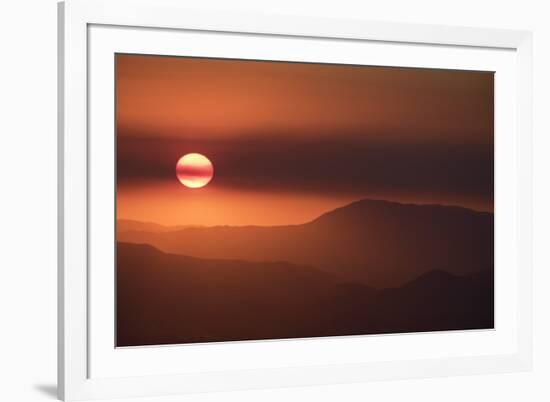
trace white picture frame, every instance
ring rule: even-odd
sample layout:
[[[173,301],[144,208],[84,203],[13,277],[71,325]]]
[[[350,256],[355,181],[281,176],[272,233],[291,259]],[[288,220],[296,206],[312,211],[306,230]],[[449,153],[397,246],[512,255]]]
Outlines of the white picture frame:
[[[507,372],[530,369],[532,358],[531,323],[531,257],[532,210],[531,205],[531,144],[532,38],[530,32],[489,29],[420,25],[354,20],[327,20],[303,17],[275,15],[246,15],[216,12],[199,12],[186,9],[178,0],[69,0],[59,4],[59,236],[58,387],[59,397],[64,400],[152,396],[183,393],[368,381],[375,380]],[[514,318],[506,334],[507,350],[482,350],[466,353],[481,337],[476,335],[452,356],[440,357],[422,350],[412,357],[373,361],[352,360],[283,365],[275,364],[253,368],[246,366],[231,369],[231,362],[217,368],[197,371],[159,370],[149,374],[130,371],[123,365],[116,366],[111,359],[102,361],[118,369],[97,377],[90,363],[102,353],[102,344],[96,342],[97,334],[93,326],[93,293],[110,283],[95,282],[91,290],[90,253],[90,171],[95,169],[93,162],[99,155],[90,155],[91,133],[89,108],[93,101],[90,95],[90,80],[93,46],[108,47],[97,41],[91,44],[91,29],[106,27],[104,38],[112,27],[154,30],[158,33],[174,32],[209,33],[221,36],[235,34],[265,38],[277,38],[317,40],[330,40],[335,47],[342,43],[375,43],[381,46],[427,46],[486,51],[491,49],[508,51],[514,60],[506,67],[511,74],[505,75],[515,95],[510,101],[515,124],[505,132],[508,149],[496,167],[508,165],[506,176],[512,178],[508,193],[514,200],[505,211],[514,229],[514,236],[509,243],[508,252],[515,257],[509,265],[511,274],[507,289],[513,289],[512,305],[507,306]],[[257,350],[277,347],[277,341],[255,343]],[[154,348],[149,348],[147,360],[159,366],[163,360],[156,360]],[[400,336],[379,336],[368,339],[386,339],[388,344],[397,343]],[[155,47],[155,36],[151,34],[148,44],[151,53]],[[300,341],[283,345],[300,349]],[[230,346],[221,344],[214,353],[219,353]],[[331,339],[333,345],[343,344],[344,339]],[[434,334],[428,341],[435,344],[440,335]]]

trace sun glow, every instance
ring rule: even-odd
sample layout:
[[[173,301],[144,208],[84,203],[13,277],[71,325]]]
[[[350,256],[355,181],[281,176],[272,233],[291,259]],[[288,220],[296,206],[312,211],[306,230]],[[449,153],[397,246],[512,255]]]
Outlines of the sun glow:
[[[214,172],[213,166],[210,160],[202,154],[195,153],[191,153],[183,156],[179,159],[176,165],[176,175],[179,181],[186,187],[195,189],[204,187],[212,180]]]

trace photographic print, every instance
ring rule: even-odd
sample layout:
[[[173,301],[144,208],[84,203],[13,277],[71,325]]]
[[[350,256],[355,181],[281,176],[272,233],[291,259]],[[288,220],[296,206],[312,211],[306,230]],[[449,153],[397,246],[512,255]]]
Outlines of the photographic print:
[[[124,54],[115,55],[116,135],[116,347],[482,329],[494,328],[494,72]]]

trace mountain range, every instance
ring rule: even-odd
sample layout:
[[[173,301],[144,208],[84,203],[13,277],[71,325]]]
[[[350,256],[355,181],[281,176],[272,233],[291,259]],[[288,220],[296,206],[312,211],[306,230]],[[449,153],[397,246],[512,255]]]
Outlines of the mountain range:
[[[190,256],[204,259],[241,260],[252,262],[285,262],[300,266],[309,266],[347,281],[378,288],[384,288],[400,286],[429,271],[440,270],[459,277],[493,269],[493,214],[459,207],[405,204],[380,200],[364,199],[328,212],[309,222],[297,225],[263,227],[259,226],[246,226],[184,227],[168,228],[142,224],[119,224],[116,237],[119,242],[151,245],[166,253]]]
[[[493,271],[489,269],[465,276],[457,276],[441,270],[432,270],[399,287],[377,289],[345,280],[341,277],[310,266],[298,265],[286,262],[254,262],[238,260],[205,259],[165,253],[147,244],[117,243],[117,346],[128,346],[267,339],[302,338],[310,337],[488,328],[493,328]]]

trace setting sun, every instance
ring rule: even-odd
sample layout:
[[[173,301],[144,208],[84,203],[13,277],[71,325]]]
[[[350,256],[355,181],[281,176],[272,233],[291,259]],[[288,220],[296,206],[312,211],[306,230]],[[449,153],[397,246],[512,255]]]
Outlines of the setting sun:
[[[183,155],[178,161],[176,167],[176,174],[179,181],[185,186],[189,188],[201,188],[207,185],[212,180],[214,171],[213,166],[210,160],[202,154],[194,153]]]

